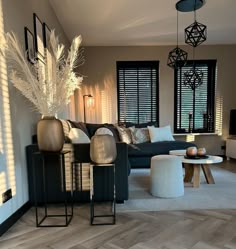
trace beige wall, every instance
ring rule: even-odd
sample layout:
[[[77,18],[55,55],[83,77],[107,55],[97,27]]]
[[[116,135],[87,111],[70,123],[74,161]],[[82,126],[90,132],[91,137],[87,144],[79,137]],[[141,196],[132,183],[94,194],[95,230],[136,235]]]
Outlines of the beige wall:
[[[0,69],[1,73],[0,78],[0,224],[5,220],[24,204],[28,201],[28,183],[25,153],[25,147],[31,143],[31,136],[35,131],[35,125],[40,115],[31,111],[30,103],[23,97],[19,93],[8,80],[8,77],[6,69],[6,64],[1,56],[1,65]],[[49,0],[0,0],[0,36],[4,32],[13,31],[17,34],[24,48],[24,26],[26,26],[33,32],[33,13],[35,12],[41,20],[42,22],[46,22],[51,29],[55,28],[58,35],[60,35],[60,41],[63,42],[68,48],[68,41],[48,1]],[[13,198],[9,201],[3,204],[1,199],[2,193],[10,187],[13,191]]]
[[[104,90],[110,99],[110,104],[112,108],[111,115],[107,116],[107,120],[102,117],[107,115],[107,107],[104,111],[103,108],[91,110],[87,111],[87,122],[99,122],[103,121],[112,122],[117,122],[117,104],[116,81],[116,61],[129,60],[160,60],[160,126],[171,124],[173,129],[174,105],[174,71],[166,65],[168,53],[173,48],[172,46],[146,47],[140,47],[85,47],[85,57],[86,61],[80,72],[87,76],[84,79],[83,88],[79,95],[79,102],[78,106],[81,114],[77,116],[77,119],[82,120],[81,107],[83,104],[81,101],[81,94],[92,93],[101,100],[101,96],[97,92]],[[236,108],[236,103],[235,92],[236,88],[235,79],[235,65],[236,45],[222,46],[209,46],[203,45],[195,49],[195,59],[217,59],[218,73],[217,89],[218,95],[223,98],[223,125],[222,136],[213,135],[207,136],[195,136],[195,142],[200,146],[205,146],[209,153],[218,154],[223,154],[221,147],[228,135],[229,111],[232,108]],[[182,47],[189,52],[189,59],[192,59],[192,49],[187,46]],[[109,91],[106,90],[108,84],[110,87]],[[185,137],[178,137],[178,139],[185,139]]]

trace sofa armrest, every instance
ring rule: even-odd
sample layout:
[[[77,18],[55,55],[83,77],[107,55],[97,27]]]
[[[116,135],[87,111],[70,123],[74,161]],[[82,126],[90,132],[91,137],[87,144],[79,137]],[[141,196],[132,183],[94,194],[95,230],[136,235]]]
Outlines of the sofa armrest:
[[[117,143],[117,157],[115,162],[116,176],[116,193],[117,201],[123,201],[128,199],[128,180],[129,168],[128,153],[127,144],[123,143]],[[48,202],[57,202],[63,200],[64,196],[62,196],[60,189],[60,171],[57,166],[59,163],[59,159],[56,155],[55,157],[51,157],[46,160],[47,174],[47,179],[50,185],[48,196]],[[71,150],[71,155],[70,153],[69,158],[65,158],[66,170],[66,175],[70,175],[68,170],[70,169],[70,161],[76,161],[84,163],[88,163],[91,162],[90,157],[90,144],[65,144],[64,147],[65,150]],[[34,204],[33,179],[33,168],[32,159],[33,153],[38,151],[38,147],[37,144],[26,146],[27,162],[28,175],[29,187],[29,198],[31,203]],[[103,172],[98,172],[98,184],[95,186],[99,186],[96,190],[96,194],[100,200],[106,197],[106,193],[110,196],[109,190],[112,189],[109,180],[112,176],[111,172],[105,172],[105,179],[108,179],[108,182],[104,182]],[[37,191],[37,196],[38,202],[42,200],[41,182],[42,176],[41,163],[38,157],[35,162],[36,166],[36,179],[38,188]],[[89,201],[89,192],[81,192],[80,188],[76,184],[75,197],[75,201]]]
[[[115,145],[117,145],[117,157],[115,162],[116,176],[116,184],[117,200],[128,200],[128,195],[129,190],[128,177],[130,173],[130,166],[128,158],[128,147],[126,143],[122,142],[119,142]]]

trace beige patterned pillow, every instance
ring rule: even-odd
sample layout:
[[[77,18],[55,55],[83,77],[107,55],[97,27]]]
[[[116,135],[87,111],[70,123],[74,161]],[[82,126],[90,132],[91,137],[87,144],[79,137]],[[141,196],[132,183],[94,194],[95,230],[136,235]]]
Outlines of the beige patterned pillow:
[[[148,128],[141,128],[129,127],[129,128],[131,132],[131,136],[133,144],[137,144],[147,142],[151,141],[150,140],[149,132]]]
[[[118,130],[121,142],[124,142],[128,144],[131,144],[132,142],[131,134],[130,129],[124,127],[118,126],[116,126],[117,130]]]

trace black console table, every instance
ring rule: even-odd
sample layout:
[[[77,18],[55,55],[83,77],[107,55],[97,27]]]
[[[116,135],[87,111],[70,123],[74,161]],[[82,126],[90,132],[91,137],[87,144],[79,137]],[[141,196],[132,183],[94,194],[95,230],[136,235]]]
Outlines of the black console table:
[[[74,190],[73,186],[74,166],[72,163],[71,165],[70,184],[71,182],[70,196],[69,200],[66,189],[65,165],[65,155],[72,152],[68,150],[56,153],[49,153],[37,151],[32,154],[33,178],[34,197],[36,217],[36,227],[63,227],[68,226],[72,219],[73,215],[73,194]],[[45,159],[52,157],[59,157],[59,163],[61,175],[61,191],[64,196],[63,204],[64,204],[64,214],[49,214],[48,200],[47,196],[48,188],[48,182],[46,178],[47,171],[47,167],[45,167]],[[37,191],[40,191],[37,187],[37,181],[35,171],[36,173],[36,165],[35,160],[40,158],[42,162],[41,171],[42,169],[42,190],[41,188],[43,200],[40,204],[44,210],[44,214],[42,219],[39,219],[39,205],[37,197]],[[65,218],[65,222],[62,224],[43,224],[45,220],[50,217],[60,217]],[[69,213],[68,206],[68,202],[70,202],[70,211]]]

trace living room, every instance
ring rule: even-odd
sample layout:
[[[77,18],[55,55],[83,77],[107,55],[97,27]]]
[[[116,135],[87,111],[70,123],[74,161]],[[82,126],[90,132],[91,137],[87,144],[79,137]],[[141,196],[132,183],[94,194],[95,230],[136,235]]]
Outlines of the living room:
[[[59,118],[80,121],[84,121],[83,102],[83,95],[92,94],[95,98],[95,107],[86,112],[87,123],[117,123],[117,80],[116,61],[159,61],[159,127],[170,125],[174,134],[174,69],[167,66],[168,53],[176,46],[176,12],[175,5],[177,1],[161,1],[152,1],[148,4],[144,1],[117,2],[113,1],[90,1],[86,3],[80,0],[75,6],[69,1],[45,0],[38,1],[34,0],[8,1],[1,0],[0,10],[1,14],[1,36],[6,32],[14,31],[24,46],[24,26],[34,31],[33,22],[33,12],[51,28],[55,28],[61,42],[68,48],[74,36],[81,34],[84,51],[85,63],[78,69],[80,74],[84,76],[81,89],[76,92],[67,110],[60,114]],[[36,125],[41,115],[36,112],[31,112],[31,104],[16,90],[8,79],[6,64],[1,58],[1,78],[0,111],[1,115],[0,132],[0,194],[12,188],[12,199],[4,203],[0,202],[0,229],[4,230],[5,222],[9,219],[14,220],[14,213],[18,217],[28,209],[28,177],[25,148],[32,143],[32,137],[36,132]],[[236,51],[236,34],[233,23],[233,19],[236,8],[234,1],[213,1],[206,1],[205,5],[197,12],[197,19],[208,27],[207,41],[195,49],[195,59],[217,60],[216,109],[218,124],[214,134],[209,134],[190,136],[173,134],[176,139],[192,141],[199,147],[205,147],[208,154],[224,156],[226,139],[229,135],[229,128],[230,110],[236,108],[234,93],[236,89],[234,73],[234,62]],[[193,59],[193,47],[184,44],[184,28],[193,22],[193,12],[190,13],[179,13],[179,41],[180,47],[188,52],[189,59]],[[100,103],[102,94],[106,94],[105,103]],[[82,19],[69,21],[73,16],[78,16]],[[235,248],[233,244],[225,248]],[[209,248],[203,246],[196,248]],[[5,248],[10,248],[5,243]],[[230,40],[224,40],[225,36]],[[92,248],[88,245],[84,248]],[[111,246],[106,248],[115,248]],[[165,13],[164,17],[161,13]],[[125,219],[125,215],[121,218]]]

